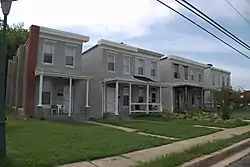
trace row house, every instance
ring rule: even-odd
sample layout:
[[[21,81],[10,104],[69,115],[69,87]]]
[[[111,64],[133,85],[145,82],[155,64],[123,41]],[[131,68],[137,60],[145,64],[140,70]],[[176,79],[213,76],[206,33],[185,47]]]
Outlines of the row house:
[[[180,112],[195,108],[203,108],[207,102],[208,97],[211,97],[211,90],[219,88],[225,85],[230,85],[230,72],[216,68],[211,65],[201,63],[173,55],[166,56],[163,54],[117,42],[102,39],[95,45],[82,53],[83,44],[89,42],[89,37],[84,35],[76,34],[38,26],[32,25],[30,29],[29,39],[24,45],[20,46],[15,57],[9,61],[7,82],[6,101],[6,105],[15,107],[18,111],[27,116],[62,118],[79,118],[102,117],[109,115],[129,115],[133,113],[168,112]]]

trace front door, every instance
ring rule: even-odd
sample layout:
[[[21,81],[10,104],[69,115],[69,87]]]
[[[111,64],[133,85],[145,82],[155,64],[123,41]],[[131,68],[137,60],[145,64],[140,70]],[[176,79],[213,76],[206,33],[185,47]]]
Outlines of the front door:
[[[115,113],[115,88],[111,87],[107,87],[107,112],[111,113]]]
[[[64,86],[64,90],[63,88],[64,94],[63,109],[64,113],[66,114],[67,113],[68,115],[69,111],[69,99],[70,101],[69,96],[69,86]],[[74,90],[72,86],[72,90],[71,93],[72,91],[71,98],[72,96],[71,109],[71,113],[73,113],[73,100],[74,94],[73,90]]]

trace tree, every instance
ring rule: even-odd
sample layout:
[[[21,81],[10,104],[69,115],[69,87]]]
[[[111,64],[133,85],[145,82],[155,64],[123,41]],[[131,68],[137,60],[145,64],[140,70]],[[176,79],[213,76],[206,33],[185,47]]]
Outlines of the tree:
[[[7,47],[7,55],[8,59],[12,59],[12,57],[16,55],[16,52],[19,46],[23,44],[27,41],[28,37],[29,34],[27,29],[24,28],[24,23],[16,23],[18,24],[13,24],[9,26],[8,24],[6,33]],[[0,40],[2,43],[2,33],[3,25],[3,21],[0,17]]]

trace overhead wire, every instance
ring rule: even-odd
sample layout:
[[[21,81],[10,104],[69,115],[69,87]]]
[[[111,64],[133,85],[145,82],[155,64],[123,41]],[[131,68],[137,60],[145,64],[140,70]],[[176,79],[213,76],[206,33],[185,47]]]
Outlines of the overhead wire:
[[[160,0],[155,0],[157,1],[164,6],[168,8],[181,16],[201,29],[218,40],[232,49],[248,59],[250,59],[250,57],[244,53],[234,47],[223,40],[206,29],[197,23],[186,16],[173,8],[166,4]]]
[[[227,0],[224,1],[239,14],[250,26],[250,20],[249,20],[236,8],[232,3]]]
[[[246,43],[240,39],[235,35],[221,25],[215,21],[210,17],[200,10],[195,6],[185,0],[174,0],[178,3],[183,6],[187,9],[207,22],[217,29],[230,38],[242,46],[250,51],[250,46]],[[188,5],[185,5],[186,3]],[[192,7],[194,9],[191,9]],[[184,2],[185,4],[183,4]],[[191,8],[189,8],[190,6]]]

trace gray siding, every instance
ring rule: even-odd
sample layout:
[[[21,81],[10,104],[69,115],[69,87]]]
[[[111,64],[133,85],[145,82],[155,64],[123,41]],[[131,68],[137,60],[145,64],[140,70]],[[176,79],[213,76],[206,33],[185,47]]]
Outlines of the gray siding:
[[[82,50],[82,46],[81,44],[75,45],[77,44],[73,44],[75,48],[75,67],[66,67],[65,64],[65,60],[66,48],[67,44],[71,44],[70,43],[58,41],[51,41],[54,42],[54,52],[53,63],[52,65],[48,64],[44,64],[43,62],[44,42],[47,40],[43,38],[39,38],[37,62],[37,68],[42,70],[44,71],[55,72],[59,72],[67,74],[68,73],[69,74],[82,75],[82,63],[81,59],[82,55],[81,54]],[[46,41],[50,41],[52,40],[48,40]]]
[[[206,82],[205,87],[207,89],[214,89],[221,88],[222,86],[222,77],[224,77],[225,85],[226,87],[227,83],[227,79],[229,76],[229,84],[231,87],[231,75],[228,73],[221,71],[210,68],[206,68],[204,74],[205,72],[205,84]],[[214,77],[214,85],[213,82],[213,75]]]

